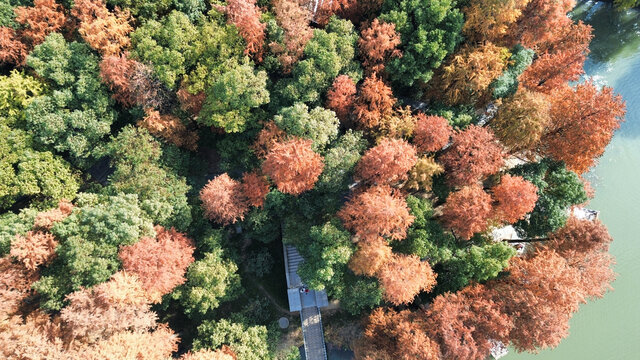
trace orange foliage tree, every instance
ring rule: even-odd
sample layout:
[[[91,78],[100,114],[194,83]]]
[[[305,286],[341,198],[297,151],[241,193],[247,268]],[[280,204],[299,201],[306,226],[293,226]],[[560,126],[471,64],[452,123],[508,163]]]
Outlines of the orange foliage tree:
[[[568,168],[580,174],[589,169],[594,163],[595,159],[602,155],[606,146],[610,141],[615,130],[618,129],[625,113],[625,105],[621,97],[613,94],[613,88],[603,87],[600,91],[591,80],[577,85],[573,88],[566,86],[560,88],[552,94],[551,122],[547,132],[542,137],[542,151],[553,158],[566,163]]]
[[[445,168],[448,181],[452,186],[461,186],[471,184],[485,177],[498,171],[504,163],[504,152],[502,146],[497,142],[493,133],[489,130],[480,126],[471,125],[466,130],[453,134],[452,144],[439,158],[440,162]]]
[[[280,191],[288,194],[297,195],[301,193],[312,189],[316,182],[324,167],[323,158],[312,150],[312,141],[298,138],[293,139],[280,143],[275,144],[271,150],[267,155],[265,160],[262,165],[262,171],[273,180]]]
[[[284,44],[273,42],[269,44],[270,49],[278,58],[282,66],[285,73],[289,73],[292,69],[293,65],[302,57],[305,45],[313,36],[313,31],[309,24],[311,20],[311,15],[310,11],[295,0],[278,0],[273,5],[273,9],[278,25],[284,30]]]
[[[416,116],[417,120],[414,132],[414,137],[413,142],[419,152],[424,153],[437,151],[443,148],[448,143],[453,130],[445,118],[438,116],[427,116],[423,113],[420,113]]]
[[[392,249],[383,238],[372,238],[365,241],[361,241],[358,246],[358,250],[353,254],[349,261],[349,267],[355,274],[360,275],[372,276],[387,262],[392,258]]]
[[[532,65],[525,70],[520,79],[523,85],[530,89],[547,93],[569,81],[578,80],[580,75],[584,73],[583,65],[589,50],[589,44],[593,36],[591,26],[580,21],[576,24],[569,23],[553,29],[553,38],[547,43],[540,44],[538,49],[539,55]]]
[[[534,149],[550,121],[549,109],[550,105],[546,95],[541,93],[535,92],[520,88],[514,95],[504,100],[502,106],[499,107],[497,115],[491,120],[490,125],[498,139],[512,152]]]
[[[468,104],[478,102],[482,103],[488,101],[491,92],[489,87],[492,82],[504,72],[508,51],[491,43],[486,43],[475,47],[469,46],[463,47],[436,75],[432,83],[436,85],[431,89],[432,96],[442,99],[450,105]]]
[[[164,295],[170,292],[177,286],[186,281],[184,274],[187,268],[194,260],[193,256],[194,246],[193,241],[172,228],[167,230],[160,226],[156,226],[156,238],[144,237],[135,244],[121,247],[118,254],[123,266],[124,270],[137,276],[149,300],[154,303],[159,303]]]
[[[519,176],[507,175],[502,176],[500,183],[492,188],[491,190],[495,203],[494,210],[498,220],[509,223],[513,223],[524,218],[530,212],[534,209],[538,198],[537,192],[538,190],[536,186],[530,182]]]
[[[64,13],[64,8],[54,0],[34,0],[32,7],[19,6],[14,9],[16,16],[15,21],[24,26],[20,31],[23,41],[30,49],[46,40],[46,36],[61,29],[65,25],[66,19]]]
[[[257,137],[251,148],[254,152],[258,158],[264,158],[271,150],[275,145],[279,143],[284,141],[287,137],[286,132],[279,128],[273,121],[265,122],[263,129],[259,132]]]
[[[173,115],[162,115],[157,111],[149,108],[145,109],[146,116],[142,119],[138,121],[137,125],[148,130],[152,134],[163,138],[169,142],[174,144],[179,147],[183,147],[193,151],[197,150],[198,134],[188,130],[181,120],[177,117]]]
[[[384,70],[385,62],[392,57],[399,57],[402,53],[396,48],[401,42],[400,36],[395,30],[395,24],[382,22],[376,18],[366,29],[362,30],[358,45],[359,51],[363,59],[363,65],[369,73],[380,73]]]
[[[244,173],[242,178],[241,187],[241,191],[243,195],[246,199],[248,205],[256,207],[262,207],[264,203],[266,195],[269,193],[269,185],[267,181],[264,176],[255,171],[250,173]]]
[[[343,122],[347,121],[355,103],[356,86],[352,79],[347,75],[339,75],[334,81],[331,88],[328,90],[327,95],[326,107],[329,109],[334,111],[339,119]]]
[[[465,14],[465,23],[463,29],[464,34],[468,40],[476,42],[488,41],[497,44],[501,44],[507,34],[512,30],[514,23],[518,20],[529,0],[472,0],[463,10]]]
[[[510,36],[512,44],[520,43],[527,48],[537,49],[539,44],[550,42],[554,36],[554,30],[570,24],[573,21],[567,17],[567,13],[573,9],[575,5],[575,0],[530,0],[522,11],[522,14],[519,19]]]
[[[54,237],[51,233],[43,231],[28,231],[25,236],[17,235],[11,245],[10,255],[14,257],[24,265],[29,271],[35,271],[41,265],[49,263],[55,257],[55,249],[58,244]]]
[[[375,130],[380,124],[393,114],[393,107],[397,100],[393,96],[391,88],[374,74],[365,79],[362,84],[354,105],[355,120],[358,127],[365,130]]]
[[[100,63],[100,76],[102,80],[113,93],[112,97],[126,107],[134,106],[135,102],[135,95],[131,89],[130,85],[132,74],[136,61],[128,58],[126,54],[122,54],[118,56],[105,56]]]
[[[0,28],[0,64],[6,64],[23,65],[28,53],[28,49],[26,45],[20,41],[20,37],[15,30],[9,27],[4,26]]]
[[[464,187],[456,192],[450,194],[445,203],[442,212],[442,218],[445,225],[456,233],[465,240],[469,240],[474,233],[484,231],[487,227],[492,208],[491,205],[491,196],[485,192],[479,185]]]
[[[74,207],[72,203],[66,200],[59,200],[58,207],[37,214],[34,220],[34,228],[50,229],[54,224],[63,220],[69,215],[70,215]]]
[[[121,11],[117,7],[114,13],[110,12],[102,0],[79,0],[74,2],[74,6],[71,13],[80,20],[80,25],[78,31],[83,38],[91,47],[99,52],[104,56],[118,56],[124,49],[130,45],[130,39],[128,35],[134,28],[130,25],[131,17],[128,10]]]
[[[500,306],[490,299],[484,286],[478,285],[472,285],[457,293],[447,293],[436,297],[426,313],[427,335],[437,343],[441,350],[443,359],[458,359],[481,360],[487,359],[492,345],[491,340],[507,342],[507,337],[512,326],[511,318],[500,311]]]
[[[337,214],[346,228],[352,231],[355,235],[361,239],[374,239],[381,236],[390,238],[396,240],[400,240],[406,238],[406,231],[413,222],[414,218],[409,212],[406,202],[402,197],[393,194],[391,188],[386,186],[375,186],[353,196],[343,207]]]
[[[69,305],[61,310],[60,317],[63,322],[70,337],[88,343],[106,339],[119,332],[129,330],[145,331],[154,327],[156,323],[156,314],[151,311],[144,291],[136,277],[119,271],[108,281],[88,289],[82,289],[67,295]]]
[[[16,261],[9,256],[0,258],[0,319],[17,313],[24,300],[32,294],[31,285],[39,278],[37,273],[26,268],[22,262]],[[4,332],[0,330],[0,335]],[[4,348],[0,345],[0,349]]]
[[[435,286],[437,274],[433,272],[427,261],[421,261],[416,255],[403,255],[395,254],[392,258],[381,267],[377,274],[381,286],[384,290],[384,296],[385,300],[395,305],[407,304],[411,303],[417,294],[423,291],[429,291]]]
[[[604,251],[608,250],[609,245],[613,240],[604,224],[599,220],[592,220],[578,219],[574,217],[570,217],[565,226],[549,236],[550,241],[549,246],[565,257],[569,257],[574,252],[579,252],[584,253],[592,251]]]
[[[262,62],[263,49],[265,40],[265,31],[266,25],[260,22],[261,13],[254,0],[231,0],[227,2],[226,11],[229,22],[235,25],[238,29],[239,34],[242,36],[246,43],[244,54],[250,56],[256,61]]]
[[[421,316],[406,310],[398,312],[391,309],[375,308],[366,320],[363,337],[355,346],[354,350],[357,359],[374,360],[389,360],[393,359],[410,360],[441,360],[439,345],[425,335],[425,324]]]
[[[411,170],[416,163],[417,157],[415,149],[412,145],[405,141],[400,139],[395,139],[383,138],[379,144],[370,149],[362,156],[355,169],[354,179],[358,181],[362,181],[375,184],[393,184],[407,179],[409,170]]]
[[[204,211],[204,215],[211,220],[215,221],[224,225],[234,223],[239,220],[243,219],[248,207],[242,194],[240,182],[230,178],[227,173],[225,173],[210,180],[200,192],[200,197]]]

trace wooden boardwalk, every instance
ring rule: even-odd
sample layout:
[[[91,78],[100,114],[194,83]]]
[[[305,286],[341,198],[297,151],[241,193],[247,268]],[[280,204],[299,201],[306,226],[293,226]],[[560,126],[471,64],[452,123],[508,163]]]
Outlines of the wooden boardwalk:
[[[304,341],[305,355],[306,360],[326,360],[327,358],[322,326],[321,315],[318,307],[314,306],[312,307],[303,308],[300,313],[302,324],[302,329]]]

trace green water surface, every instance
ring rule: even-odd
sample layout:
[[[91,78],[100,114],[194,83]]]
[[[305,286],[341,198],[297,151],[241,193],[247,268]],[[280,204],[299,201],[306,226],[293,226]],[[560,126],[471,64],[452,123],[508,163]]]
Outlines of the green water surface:
[[[596,196],[588,207],[601,211],[601,219],[608,227],[614,239],[611,250],[617,261],[616,270],[618,277],[613,285],[615,289],[603,298],[584,305],[571,321],[570,336],[555,349],[543,351],[536,355],[511,353],[502,359],[509,360],[527,359],[544,360],[614,360],[640,360],[640,12],[636,10],[618,11],[605,2],[579,2],[573,17],[593,25],[595,37],[591,44],[591,53],[585,67],[586,73],[598,82],[612,87],[625,98],[627,109],[626,121],[616,134],[599,163],[587,176],[596,190]]]

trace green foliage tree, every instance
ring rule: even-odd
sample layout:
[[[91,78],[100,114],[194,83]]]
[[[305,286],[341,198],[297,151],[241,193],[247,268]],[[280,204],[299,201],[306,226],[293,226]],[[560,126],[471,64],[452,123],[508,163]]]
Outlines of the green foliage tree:
[[[334,16],[330,20],[325,29],[316,29],[312,38],[306,45],[304,51],[304,59],[297,63],[292,72],[292,78],[284,78],[276,83],[274,100],[273,105],[280,106],[287,106],[297,102],[302,102],[312,105],[320,105],[323,97],[335,78],[341,74],[346,74],[356,81],[361,78],[361,70],[358,63],[354,61],[358,36],[352,23],[347,20],[341,20]]]
[[[628,9],[634,7],[640,6],[640,0],[614,0],[614,3],[618,8],[623,9]]]
[[[568,208],[573,205],[584,203],[588,199],[583,184],[578,175],[566,169],[565,164],[545,158],[539,162],[520,165],[511,170],[512,174],[518,175],[531,182],[538,188],[538,200],[528,219],[522,220],[515,224],[517,230],[528,237],[544,236],[564,226],[568,217]]]
[[[82,167],[87,167],[99,152],[115,118],[115,114],[110,106],[111,102],[106,88],[100,81],[99,74],[98,59],[86,44],[74,42],[68,44],[60,33],[51,33],[43,43],[35,47],[27,59],[27,63],[41,77],[47,80],[52,91],[50,95],[39,96],[33,99],[25,111],[25,128],[33,132],[35,144],[50,148],[62,153],[68,153],[72,163]]]
[[[30,136],[22,130],[16,129],[11,129],[4,124],[0,124],[0,132],[3,136],[0,140],[0,210],[5,210],[10,207],[19,199],[27,200],[38,207],[49,207],[55,205],[62,198],[72,200],[80,187],[80,180],[78,175],[64,159],[49,152],[36,151],[32,148],[33,142]]]
[[[187,194],[190,188],[184,178],[175,174],[161,164],[162,149],[159,142],[155,139],[144,129],[131,126],[126,126],[112,141],[107,147],[107,152],[111,159],[111,164],[115,171],[109,176],[109,185],[105,188],[105,192],[114,195],[120,193],[137,194],[140,201],[140,206],[156,224],[169,228],[173,227],[181,231],[187,231],[192,220],[190,207],[188,203]]]
[[[304,138],[311,139],[313,143],[312,149],[317,152],[321,152],[325,147],[329,143],[337,138],[339,125],[339,121],[334,112],[320,107],[315,107],[311,111],[305,103],[297,103],[290,107],[282,108],[274,118],[274,121],[279,128],[287,132],[288,134]]]
[[[34,209],[30,208],[23,208],[19,213],[7,212],[1,215],[0,216],[0,256],[3,256],[9,253],[12,242],[17,234],[23,235],[32,228],[36,216],[38,212]]]
[[[154,19],[161,18],[171,7],[175,3],[187,3],[191,1],[163,0],[107,0],[106,2],[111,5],[130,10],[132,15],[144,19]]]
[[[464,22],[463,15],[455,5],[455,1],[449,0],[389,0],[384,2],[380,19],[395,24],[396,30],[400,35],[402,42],[399,48],[404,56],[393,58],[389,61],[386,68],[387,72],[394,83],[404,87],[412,87],[427,83],[433,77],[433,71],[440,66],[447,55],[453,52],[456,45],[462,40],[461,31]]]
[[[61,222],[55,224],[51,231],[59,242],[56,252],[57,256],[53,263],[42,271],[43,275],[38,282],[34,283],[33,287],[41,296],[40,307],[46,310],[58,310],[65,304],[64,298],[68,293],[78,290],[82,287],[89,287],[108,280],[111,275],[117,271],[120,265],[118,258],[118,246],[134,244],[143,236],[154,236],[153,225],[139,205],[137,196],[132,194],[127,195],[105,196],[90,194],[80,194],[73,213]]]
[[[378,282],[375,278],[356,276],[352,273],[348,273],[345,277],[345,284],[344,288],[339,296],[341,307],[351,314],[354,315],[358,315],[365,311],[370,310],[381,303],[382,299],[382,290]]]
[[[303,247],[299,247],[305,259],[305,261],[299,266],[298,272],[305,284],[314,289],[321,290],[326,289],[329,296],[339,295],[344,286],[343,281],[344,273],[348,271],[347,264],[351,256],[356,249],[352,242],[350,233],[342,228],[339,221],[330,221],[321,226],[315,226],[311,228],[309,235],[310,243]]]
[[[237,272],[238,266],[230,260],[223,258],[222,250],[219,248],[204,254],[204,258],[196,261],[189,267],[186,274],[187,282],[177,288],[171,295],[172,298],[179,301],[184,308],[185,314],[190,317],[194,317],[203,316],[219,306],[222,301],[230,300],[236,296],[240,286],[240,278]]]
[[[261,360],[271,358],[268,345],[268,332],[266,327],[262,326],[248,326],[244,324],[232,322],[226,319],[217,321],[207,320],[197,327],[198,334],[193,344],[196,350],[208,348],[209,349],[216,349],[223,345],[229,346],[236,355],[238,360]]]
[[[32,100],[45,92],[45,85],[33,77],[20,72],[14,69],[9,76],[0,76],[0,124],[3,123],[12,127],[24,127],[24,111]]]
[[[245,130],[245,124],[250,117],[250,110],[269,102],[269,93],[266,88],[267,76],[265,71],[256,72],[250,63],[246,62],[242,64],[232,66],[217,77],[206,91],[206,99],[197,121],[207,125],[212,125],[223,129],[227,132],[241,132]]]
[[[534,51],[526,48],[518,44],[511,51],[511,55],[509,59],[509,64],[501,76],[495,79],[490,86],[493,90],[492,96],[495,99],[508,97],[516,93],[519,83],[518,78],[527,68],[533,62]]]

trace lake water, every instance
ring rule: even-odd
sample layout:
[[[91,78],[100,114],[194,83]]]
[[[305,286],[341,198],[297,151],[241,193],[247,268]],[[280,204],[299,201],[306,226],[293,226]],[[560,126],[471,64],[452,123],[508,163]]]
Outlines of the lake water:
[[[617,133],[598,164],[588,177],[596,191],[596,198],[590,203],[590,207],[601,211],[601,219],[608,227],[614,239],[611,250],[617,261],[616,271],[619,275],[613,286],[615,290],[603,298],[584,305],[571,321],[570,336],[555,349],[543,351],[536,355],[511,353],[503,359],[510,360],[528,359],[543,360],[635,360],[640,359],[640,14],[637,10],[627,11],[616,11],[609,4],[589,1],[579,3],[573,16],[594,26],[595,37],[591,44],[591,54],[585,66],[586,73],[598,82],[612,87],[625,98],[627,109],[626,121]]]

